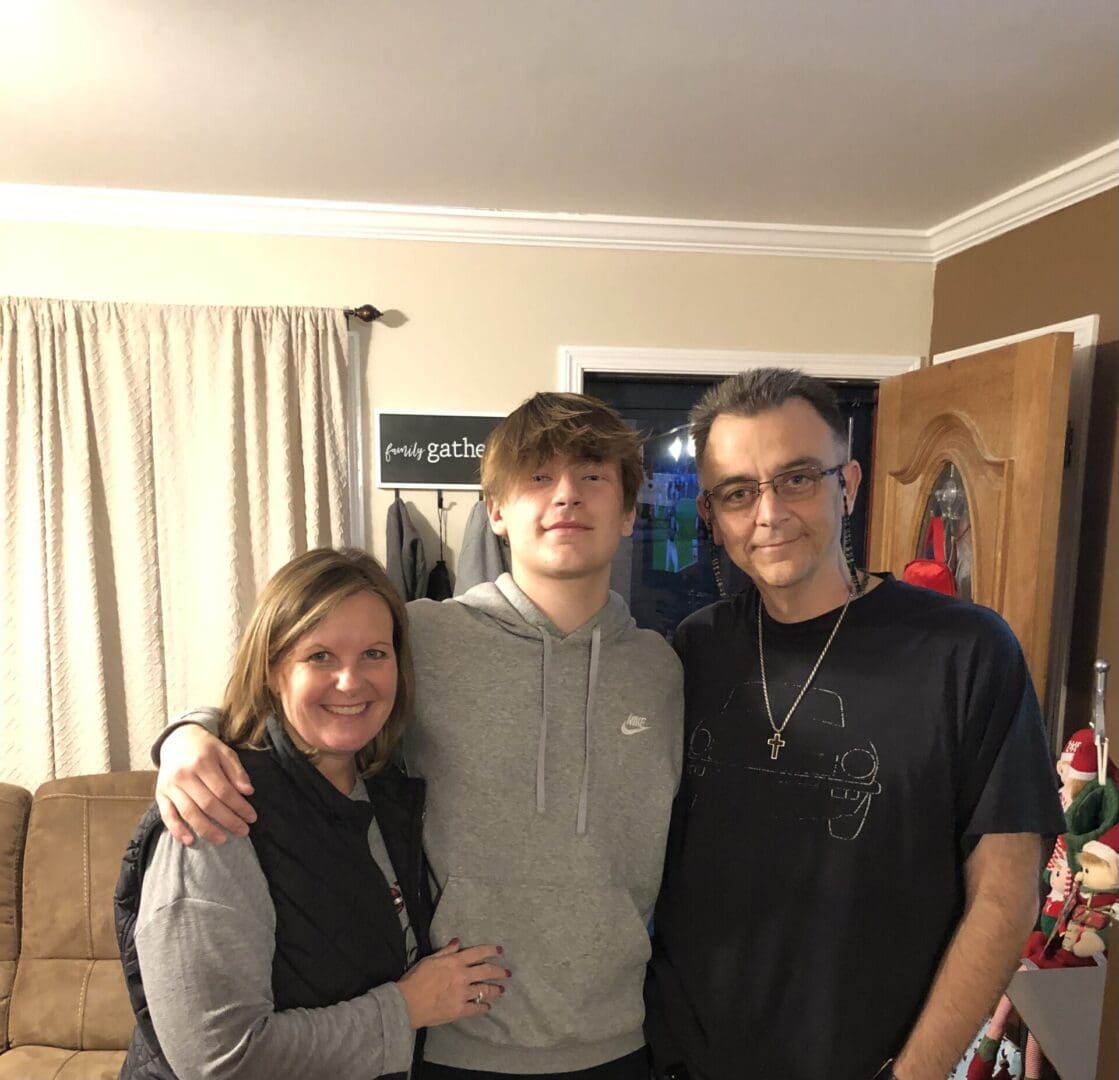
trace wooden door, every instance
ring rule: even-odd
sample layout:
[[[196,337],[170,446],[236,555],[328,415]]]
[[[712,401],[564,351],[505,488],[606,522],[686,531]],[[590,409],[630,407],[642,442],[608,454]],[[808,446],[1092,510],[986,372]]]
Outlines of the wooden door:
[[[1073,335],[1057,332],[887,379],[880,384],[877,418],[869,568],[901,575],[907,563],[917,557],[927,538],[930,506],[959,505],[962,498],[970,524],[958,522],[960,547],[967,543],[971,599],[1001,613],[1019,637],[1041,701],[1046,697],[1062,477],[1064,469]],[[954,478],[963,495],[944,480]]]

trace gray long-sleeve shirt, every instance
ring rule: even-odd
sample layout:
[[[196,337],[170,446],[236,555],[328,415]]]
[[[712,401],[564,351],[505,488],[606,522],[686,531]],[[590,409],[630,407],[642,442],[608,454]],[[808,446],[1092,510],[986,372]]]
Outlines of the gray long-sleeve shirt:
[[[203,843],[185,848],[163,832],[145,875],[135,939],[153,1024],[166,1058],[181,1080],[245,1080],[267,1076],[276,1080],[365,1080],[410,1069],[414,1040],[405,1002],[395,982],[383,984],[358,997],[325,1008],[275,1011],[271,988],[271,973],[275,942],[275,913],[266,881],[249,838],[231,838],[222,846]]]

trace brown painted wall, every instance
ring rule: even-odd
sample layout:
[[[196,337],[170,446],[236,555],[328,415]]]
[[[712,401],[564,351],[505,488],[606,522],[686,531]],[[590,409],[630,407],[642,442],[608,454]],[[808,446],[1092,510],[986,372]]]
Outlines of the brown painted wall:
[[[1112,757],[1119,760],[1119,472],[1116,449],[1119,420],[1119,191],[1118,187],[1025,226],[939,263],[935,278],[931,352],[936,353],[1089,314],[1100,314],[1100,327],[1087,447],[1090,482],[1085,481],[1070,663],[1069,730],[1084,726],[1089,719],[1093,660],[1099,655],[1113,663],[1107,715],[1112,735]],[[1119,964],[1113,956],[1109,971],[1098,1079],[1119,1077]]]

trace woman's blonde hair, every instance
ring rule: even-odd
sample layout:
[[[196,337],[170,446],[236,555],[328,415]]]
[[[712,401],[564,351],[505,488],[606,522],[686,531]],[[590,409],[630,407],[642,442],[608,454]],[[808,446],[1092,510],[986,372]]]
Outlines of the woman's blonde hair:
[[[372,775],[389,761],[411,715],[414,696],[414,677],[406,614],[403,602],[380,565],[371,555],[357,549],[319,548],[296,557],[279,570],[264,587],[237,648],[231,674],[226,688],[220,732],[224,741],[235,747],[262,748],[268,716],[284,717],[281,702],[271,687],[271,677],[296,641],[319,624],[350,596],[365,592],[379,597],[387,603],[393,616],[393,643],[398,673],[395,703],[381,731],[354,756],[359,775]]]

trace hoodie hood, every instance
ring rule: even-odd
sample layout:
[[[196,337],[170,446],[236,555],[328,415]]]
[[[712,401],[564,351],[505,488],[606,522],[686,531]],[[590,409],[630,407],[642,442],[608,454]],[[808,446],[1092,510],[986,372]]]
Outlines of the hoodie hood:
[[[483,582],[456,598],[457,602],[497,621],[509,632],[519,636],[540,639],[543,631],[555,639],[564,640],[589,636],[595,627],[600,627],[604,640],[609,640],[634,628],[636,624],[621,596],[611,590],[605,605],[581,626],[566,634],[553,623],[516,584],[510,573],[503,573],[494,582]]]
[[[504,573],[494,582],[481,583],[457,599],[462,604],[498,622],[509,633],[540,641],[541,650],[540,673],[540,714],[535,776],[536,812],[543,815],[547,808],[546,779],[549,698],[554,689],[551,674],[553,648],[557,645],[581,647],[583,642],[589,639],[589,662],[586,697],[583,710],[584,756],[576,823],[576,834],[586,834],[591,758],[591,721],[598,681],[598,671],[603,639],[610,640],[634,628],[636,624],[621,597],[609,591],[607,602],[592,618],[569,634],[565,634],[545,615],[517,585],[510,574]]]

